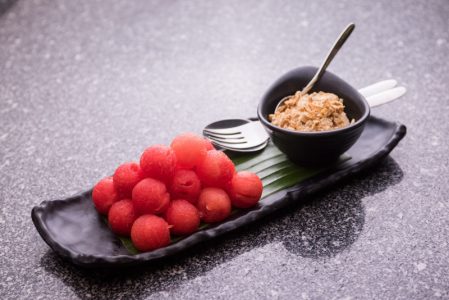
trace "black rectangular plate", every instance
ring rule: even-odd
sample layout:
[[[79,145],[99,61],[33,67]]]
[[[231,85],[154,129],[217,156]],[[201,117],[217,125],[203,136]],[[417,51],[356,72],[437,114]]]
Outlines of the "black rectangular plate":
[[[315,176],[265,198],[254,208],[240,211],[221,223],[199,231],[166,247],[149,252],[132,255],[128,251],[117,237],[110,230],[95,209],[91,199],[91,189],[82,193],[63,200],[45,201],[32,209],[31,216],[36,228],[43,239],[56,253],[73,263],[85,267],[99,268],[109,267],[118,268],[128,266],[154,263],[177,254],[204,241],[212,239],[265,217],[285,206],[303,199],[308,195],[332,185],[375,164],[387,156],[398,143],[406,135],[406,126],[374,117],[370,117],[360,138],[357,142],[348,152],[350,159]]]

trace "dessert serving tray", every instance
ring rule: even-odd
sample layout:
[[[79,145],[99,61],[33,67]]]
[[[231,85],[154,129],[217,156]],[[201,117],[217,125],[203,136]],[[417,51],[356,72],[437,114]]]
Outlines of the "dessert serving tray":
[[[201,226],[198,231],[188,236],[174,240],[169,246],[145,253],[138,253],[128,239],[116,236],[109,228],[103,217],[95,210],[91,197],[92,189],[71,197],[50,201],[45,201],[32,209],[31,217],[37,230],[46,243],[58,254],[65,259],[79,266],[95,268],[116,268],[160,262],[205,241],[216,238],[224,234],[266,217],[285,206],[305,199],[308,195],[337,183],[348,177],[374,165],[387,156],[406,134],[406,126],[371,116],[359,140],[334,165],[313,169],[302,168],[294,165],[271,143],[265,150],[255,154],[245,154],[227,153],[236,165],[237,170],[249,170],[258,174],[264,185],[264,193],[258,205],[249,209],[235,210],[229,218],[218,224]]]

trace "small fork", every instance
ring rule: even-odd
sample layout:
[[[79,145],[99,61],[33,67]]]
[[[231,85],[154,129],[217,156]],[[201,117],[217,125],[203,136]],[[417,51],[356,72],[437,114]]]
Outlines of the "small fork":
[[[264,143],[269,139],[269,136],[265,130],[258,121],[251,121],[251,122],[238,126],[229,128],[217,129],[204,129],[203,132],[206,137],[212,140],[215,144],[233,148],[236,149],[242,149],[251,148],[259,146]]]

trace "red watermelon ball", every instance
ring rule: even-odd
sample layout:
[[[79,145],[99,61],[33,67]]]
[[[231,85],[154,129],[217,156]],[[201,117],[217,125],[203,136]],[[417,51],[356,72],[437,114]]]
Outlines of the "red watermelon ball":
[[[155,145],[146,149],[143,153],[140,159],[140,166],[145,176],[160,180],[166,183],[170,182],[174,174],[176,166],[176,156],[173,150],[169,147],[162,145]]]
[[[230,199],[228,195],[224,190],[217,188],[206,188],[201,191],[198,202],[197,206],[200,213],[200,217],[207,223],[212,223],[221,222],[229,216],[231,212],[231,203]]]
[[[132,226],[137,217],[132,201],[129,199],[124,199],[114,203],[111,207],[108,214],[108,222],[110,227],[113,232],[119,235],[125,236],[129,236],[131,231]]]
[[[204,137],[204,142],[206,146],[206,149],[207,151],[212,150],[216,150],[212,143],[209,139],[205,138]]]
[[[199,195],[201,190],[201,183],[199,178],[193,170],[178,169],[175,173],[171,185],[170,189],[171,199],[185,199],[193,204],[196,204]]]
[[[92,195],[92,199],[97,210],[101,214],[107,214],[112,204],[119,200],[118,193],[114,185],[112,177],[106,177],[101,180],[97,183],[93,189]]]
[[[170,231],[176,235],[186,235],[190,234],[194,232],[198,229],[200,222],[200,218],[199,213],[196,207],[188,201],[181,199],[171,201],[171,202],[165,214],[165,219],[169,225],[171,225]]]
[[[232,178],[235,172],[235,167],[233,163],[225,153],[221,151],[215,150],[209,150],[205,158],[202,162],[197,168],[196,171],[200,179],[204,186],[211,187],[217,187],[224,188]]]
[[[144,252],[154,250],[165,246],[170,243],[170,237],[169,226],[167,222],[162,218],[154,215],[144,215],[136,219],[131,229],[131,239],[135,247],[140,251]]]
[[[164,183],[158,180],[150,178],[147,178],[140,181],[134,188],[132,192],[132,202],[136,211],[138,215],[151,214],[160,214],[164,212],[169,205],[170,197],[167,191]]]
[[[138,163],[133,162],[129,162],[120,165],[116,170],[113,176],[114,185],[119,192],[125,195],[131,195],[132,190],[139,181],[143,179],[143,174],[140,167]]]
[[[191,169],[199,164],[203,160],[206,155],[207,150],[206,145],[202,137],[192,133],[184,133],[179,135],[172,141],[171,146],[176,155],[178,166],[182,168]]]
[[[251,172],[246,171],[236,172],[233,177],[230,184],[230,190],[231,202],[233,206],[240,208],[248,208],[253,206],[257,204],[261,197],[263,191],[263,187],[262,182],[259,177],[255,174]]]

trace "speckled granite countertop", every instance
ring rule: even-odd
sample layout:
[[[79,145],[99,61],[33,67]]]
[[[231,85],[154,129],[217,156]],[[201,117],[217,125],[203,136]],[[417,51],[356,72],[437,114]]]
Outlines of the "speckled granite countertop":
[[[72,1],[0,0],[0,294],[2,299],[71,299],[84,298],[107,299],[173,298],[190,299],[228,298],[241,299],[267,298],[296,299],[415,299],[449,298],[449,121],[449,62],[449,2],[444,0],[426,1],[335,1],[331,0],[278,2],[274,1]],[[41,239],[31,222],[30,213],[32,207],[44,200],[62,198],[89,187],[121,162],[135,158],[150,143],[168,143],[175,133],[187,130],[199,132],[204,125],[221,118],[254,116],[256,104],[269,84],[283,72],[300,65],[317,65],[340,30],[351,20],[359,26],[330,68],[358,88],[382,79],[395,78],[409,89],[408,95],[395,103],[374,110],[375,115],[405,123],[409,134],[384,162],[371,171],[311,198],[308,204],[289,208],[259,224],[229,235],[219,241],[199,248],[162,266],[145,268],[136,273],[107,274],[81,270],[60,260]]]

